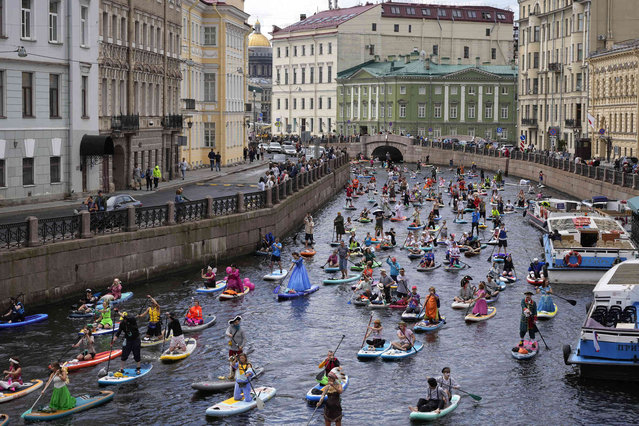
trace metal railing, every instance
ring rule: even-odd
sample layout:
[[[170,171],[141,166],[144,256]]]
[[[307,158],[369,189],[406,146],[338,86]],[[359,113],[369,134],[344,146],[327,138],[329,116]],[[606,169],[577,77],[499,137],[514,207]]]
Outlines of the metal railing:
[[[182,129],[183,125],[183,116],[181,115],[166,115],[162,120],[162,124],[164,129],[171,129],[178,130]]]
[[[38,222],[38,233],[39,241],[42,243],[79,238],[80,228],[80,216],[76,215],[71,216],[44,219],[40,219]]]
[[[21,223],[0,224],[0,248],[9,249],[23,247],[27,245],[28,237],[28,227],[27,222],[19,222]]]
[[[206,218],[207,204],[207,200],[206,199],[202,200],[198,200],[175,204],[176,221],[193,221],[200,220]]]
[[[575,128],[579,128],[581,127],[581,123],[579,120],[573,119],[566,119],[565,121],[565,125],[566,127]]]
[[[111,117],[111,129],[115,131],[135,131],[139,130],[139,114],[133,115],[120,115]]]
[[[246,211],[257,210],[266,207],[266,191],[257,191],[259,192],[247,193],[243,194],[244,198],[244,206]]]
[[[165,204],[164,206],[158,206],[142,207],[136,208],[136,225],[140,228],[153,228],[157,227],[164,226],[168,218],[168,208]]]
[[[536,118],[522,118],[521,123],[524,126],[537,126],[538,122]]]
[[[237,202],[237,195],[229,195],[231,196],[220,197],[213,199],[212,214],[214,216],[218,216],[236,213],[238,209]]]
[[[90,213],[90,229],[93,234],[99,234],[125,232],[128,221],[128,214],[127,210],[115,210],[117,211],[99,212]]]

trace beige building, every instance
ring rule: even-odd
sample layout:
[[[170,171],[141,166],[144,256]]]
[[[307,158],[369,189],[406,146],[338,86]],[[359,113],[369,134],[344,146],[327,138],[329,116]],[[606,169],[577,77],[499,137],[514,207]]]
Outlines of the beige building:
[[[519,28],[519,132],[526,137],[526,145],[531,144],[540,149],[565,149],[571,152],[588,152],[593,129],[588,129],[587,122],[589,77],[587,60],[589,53],[611,46],[614,42],[636,38],[639,33],[637,25],[639,18],[639,8],[636,0],[519,0],[520,13]]]
[[[490,65],[511,64],[513,56],[513,13],[505,10],[481,6],[424,5],[413,3],[386,2],[377,4],[368,3],[350,8],[325,10],[308,17],[302,15],[299,22],[284,28],[274,27],[272,34],[273,54],[273,109],[274,133],[288,133],[299,134],[306,131],[318,135],[336,131],[335,78],[338,73],[365,62],[394,55],[409,54],[415,50],[441,64]]]
[[[124,189],[132,185],[134,164],[138,164],[143,169],[159,166],[164,180],[171,179],[177,173],[178,155],[178,137],[182,130],[182,117],[179,113],[179,86],[181,77],[179,63],[181,20],[181,9],[177,0],[100,0],[99,21],[99,54],[98,58],[99,76],[99,127],[101,135],[110,135],[114,146],[112,164],[108,164],[109,157],[104,157],[102,169],[103,189]]]
[[[637,156],[639,152],[639,140],[636,121],[639,114],[639,99],[637,91],[637,83],[639,79],[639,38],[631,41],[615,45],[610,49],[592,54],[588,61],[591,84],[589,93],[590,113],[594,118],[595,130],[604,129],[605,133],[601,135],[597,134],[593,135],[592,155],[604,158],[618,158],[622,156]]]
[[[220,153],[222,164],[232,164],[243,160],[243,149],[247,144],[246,109],[248,84],[248,60],[247,37],[251,29],[245,22],[249,15],[243,11],[244,0],[219,1],[209,0],[182,0],[182,46],[181,51],[183,80],[181,88],[182,108],[186,123],[186,145],[182,146],[181,155],[193,167],[209,164],[208,155],[211,149]]]

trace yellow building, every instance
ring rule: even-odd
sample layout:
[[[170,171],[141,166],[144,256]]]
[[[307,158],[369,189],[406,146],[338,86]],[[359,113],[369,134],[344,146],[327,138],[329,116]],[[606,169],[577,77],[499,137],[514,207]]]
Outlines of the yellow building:
[[[182,111],[186,125],[186,142],[181,148],[181,156],[193,167],[209,164],[208,154],[212,150],[220,153],[223,165],[233,164],[243,160],[243,150],[247,145],[247,135],[245,106],[248,98],[248,50],[247,37],[252,28],[245,22],[249,16],[243,10],[243,0],[229,0],[222,2],[211,0],[183,0],[182,5],[182,46],[181,53],[183,78],[181,87]]]

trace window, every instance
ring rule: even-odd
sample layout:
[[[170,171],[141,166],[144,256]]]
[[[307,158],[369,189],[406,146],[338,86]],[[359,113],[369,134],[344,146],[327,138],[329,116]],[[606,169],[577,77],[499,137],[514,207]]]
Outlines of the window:
[[[33,117],[33,73],[23,72],[22,75],[22,109],[23,117]]]
[[[313,44],[311,44],[310,47],[310,55],[313,56],[314,54],[314,49],[315,45]]]
[[[452,14],[453,18],[461,18],[462,16],[462,12],[459,10],[452,10]]]
[[[55,74],[50,74],[49,89],[49,97],[50,117],[59,117],[59,75]]]
[[[506,129],[502,129],[501,135],[501,139],[508,139],[508,130]]]
[[[327,67],[327,81],[329,84],[332,80],[332,66],[330,65],[328,66]]]
[[[476,117],[476,108],[474,104],[470,104],[468,107],[468,111],[467,118],[470,119],[475,119]]]
[[[411,33],[412,31],[412,25],[408,25],[408,32]]]
[[[81,90],[82,106],[81,104],[82,110],[82,118],[88,118],[88,76],[82,76],[81,81]]]
[[[321,110],[323,106],[323,99],[322,97],[318,97],[318,109],[320,109]]]
[[[427,8],[423,8],[422,11],[422,15],[425,16],[430,16],[431,14],[431,13],[430,9]]]
[[[501,89],[501,95],[508,95],[508,87],[506,86],[502,86]]]
[[[216,142],[215,122],[204,122],[204,146],[206,147],[215,148],[216,146],[215,142]]]
[[[323,55],[323,45],[321,42],[319,45],[319,55]]]
[[[438,45],[433,45],[432,50],[433,55],[438,55]]]
[[[476,11],[467,11],[467,14],[468,18],[477,18],[477,14]]]
[[[295,68],[291,71],[293,71],[293,84],[297,84],[297,72],[296,72],[297,70]]]
[[[58,0],[50,0],[49,5],[49,42],[58,42],[58,16],[59,4],[60,4]]]
[[[5,117],[4,100],[5,97],[4,90],[5,85],[4,80],[5,73],[4,70],[0,70],[0,117]]]
[[[60,157],[58,156],[52,156],[54,157],[50,157],[50,182],[53,183],[59,183],[61,179],[60,167],[61,165]]]
[[[287,47],[289,46],[285,47],[285,57],[289,57],[289,47]]]
[[[294,98],[293,101],[293,109],[297,109],[297,98]]]
[[[392,94],[392,86],[388,86],[387,94]]]
[[[301,84],[305,84],[306,82],[306,70],[305,68],[301,68]]]
[[[463,57],[467,59],[468,57],[469,59],[469,48],[468,46],[464,46],[464,52]]]
[[[23,185],[34,185],[34,158],[23,158],[22,174],[23,180]]]
[[[392,118],[392,111],[393,107],[391,102],[390,104],[389,102],[387,112],[387,116],[388,118]]]
[[[493,91],[493,90],[492,86],[486,86],[486,94],[488,95],[492,95]]]
[[[375,46],[373,45],[368,45],[369,47],[369,55],[375,55]]]
[[[315,69],[312,65],[309,70],[309,83],[312,84],[314,83],[314,73]]]
[[[413,7],[407,7],[406,9],[406,13],[409,15],[415,15],[415,8]]]
[[[80,44],[83,48],[87,46],[88,38],[88,6],[81,6],[80,21]]]
[[[330,41],[328,44],[328,54],[332,54],[332,44]]]
[[[434,94],[437,95],[441,95],[442,93],[442,87],[440,86],[435,86],[434,90]]]
[[[576,75],[576,91],[581,91],[582,89],[582,79],[583,75],[584,74],[580,73]]]
[[[401,118],[405,118],[406,116],[406,104],[400,104],[399,107],[399,117]]]
[[[581,43],[577,43],[577,60],[580,61],[583,59],[583,44]]]
[[[491,13],[487,12],[482,12],[482,18],[485,19],[489,19],[487,20],[491,19]]]
[[[0,187],[6,187],[6,174],[5,170],[6,168],[4,159],[0,159]],[[1,4],[0,6],[1,8]]]
[[[301,47],[301,56],[305,56],[306,54],[306,47],[307,46],[303,45]]]
[[[444,9],[438,9],[438,16],[440,17],[444,17],[448,16],[446,14],[446,10]]]
[[[406,94],[406,86],[400,86],[400,94]]]
[[[281,49],[279,46],[277,49],[277,57],[280,58],[281,56]]]
[[[492,105],[488,104],[485,107],[485,118],[487,119],[491,119],[493,115],[493,110]]]
[[[288,110],[289,108],[289,99],[285,99],[285,110]]]
[[[399,24],[394,24],[394,32],[399,32]]]
[[[281,99],[279,98],[278,97],[276,101],[277,103],[277,108],[278,110],[281,109]]]
[[[451,86],[450,89],[451,95],[457,95],[458,93],[458,87],[456,86]]]
[[[419,95],[425,95],[426,91],[426,87],[424,86],[419,86],[419,87],[418,91]]]
[[[31,0],[22,0],[21,19],[21,38],[27,39],[31,39],[31,28],[32,24],[31,17]]]
[[[324,67],[320,66],[318,68],[318,83],[322,83],[323,81],[323,68]]]
[[[372,23],[372,27],[371,29],[372,31],[376,31],[377,29],[377,25],[376,23]]]
[[[500,118],[503,119],[508,119],[508,115],[509,107],[506,105],[502,105],[504,106],[501,106],[500,114]]]
[[[496,58],[497,60],[497,50],[496,48],[492,48],[491,51],[491,59],[495,60]]]
[[[424,103],[420,103],[419,105],[418,103],[418,118],[425,118],[425,105]]]
[[[434,106],[434,118],[441,118],[441,105],[440,103],[436,103]]]
[[[455,119],[457,118],[458,106],[456,105],[451,105],[450,108],[450,117],[451,119]]]
[[[204,73],[204,102],[216,102],[216,77],[215,73]]]
[[[501,13],[498,13],[496,14],[498,19],[501,20],[505,20],[506,18],[505,14]]]
[[[379,116],[380,118],[384,118],[385,114],[385,105],[380,103],[379,108]]]
[[[329,109],[329,111],[332,107],[332,99],[333,98],[329,97],[327,99],[327,109]]]
[[[468,86],[468,94],[471,95],[475,95],[476,91],[475,87],[474,86],[470,86],[469,88]]]
[[[581,31],[583,30],[584,22],[584,14],[582,13],[578,13],[577,16],[577,31]]]
[[[0,0],[0,36],[4,36],[5,32],[4,19],[4,6],[3,1]]]
[[[211,46],[216,46],[217,44],[217,27],[213,26],[205,26],[204,29],[204,45]],[[280,49],[278,47],[278,58],[279,56],[279,51]]]
[[[433,131],[434,129],[433,134],[433,136],[437,138],[440,137],[441,137],[441,128],[434,128]]]
[[[390,11],[393,14],[400,14],[400,8],[395,6],[391,6]]]
[[[539,42],[540,40],[540,27],[538,26],[534,26],[533,30],[533,42]]]
[[[490,28],[486,28],[485,33],[485,34],[488,38],[489,36],[490,38],[491,32]]]

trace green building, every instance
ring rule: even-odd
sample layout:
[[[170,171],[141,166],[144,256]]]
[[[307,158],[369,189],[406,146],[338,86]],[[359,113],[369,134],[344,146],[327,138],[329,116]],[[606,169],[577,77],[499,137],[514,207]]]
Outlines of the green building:
[[[517,67],[505,65],[455,65],[434,63],[428,58],[421,58],[416,53],[400,59],[383,62],[370,61],[340,72],[337,77],[337,131],[343,135],[368,134],[386,131],[438,139],[453,137],[463,140],[478,138],[514,143],[517,137],[516,128],[517,124],[516,97]]]

